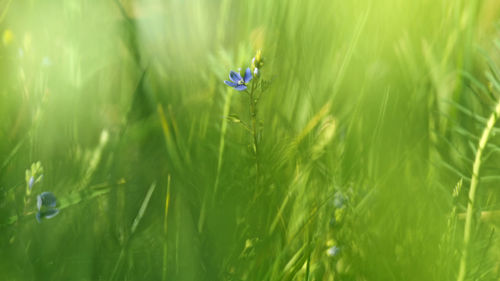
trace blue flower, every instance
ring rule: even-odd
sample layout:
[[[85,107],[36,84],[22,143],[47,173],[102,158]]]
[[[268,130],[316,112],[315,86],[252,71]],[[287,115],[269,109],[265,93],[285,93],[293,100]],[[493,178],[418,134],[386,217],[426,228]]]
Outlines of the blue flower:
[[[243,77],[242,77],[240,73],[234,71],[230,71],[229,77],[231,81],[224,81],[225,84],[239,91],[243,91],[243,90],[247,89],[246,83],[247,85],[252,79],[252,74],[250,68],[247,68]]]
[[[334,196],[333,203],[333,205],[336,207],[334,208],[339,208],[339,209],[344,207],[348,198],[339,191],[337,191]]]
[[[36,215],[37,222],[41,222],[42,217],[43,218],[48,219],[55,217],[59,212],[60,211],[56,208],[57,204],[57,199],[53,193],[49,192],[44,192],[37,196],[37,205],[38,211]]]
[[[337,256],[340,252],[341,251],[340,247],[336,246],[334,246],[330,247],[327,251],[327,255],[331,257],[333,257]]]

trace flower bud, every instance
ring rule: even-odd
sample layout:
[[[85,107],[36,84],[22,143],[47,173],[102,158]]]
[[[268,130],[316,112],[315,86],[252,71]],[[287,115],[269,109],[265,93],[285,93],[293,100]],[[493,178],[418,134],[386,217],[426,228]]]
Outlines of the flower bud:
[[[261,50],[259,49],[256,53],[255,59],[257,63],[260,63],[262,59]]]
[[[263,64],[262,54],[260,48],[256,53],[256,54],[252,60],[252,69],[258,69],[262,68]]]

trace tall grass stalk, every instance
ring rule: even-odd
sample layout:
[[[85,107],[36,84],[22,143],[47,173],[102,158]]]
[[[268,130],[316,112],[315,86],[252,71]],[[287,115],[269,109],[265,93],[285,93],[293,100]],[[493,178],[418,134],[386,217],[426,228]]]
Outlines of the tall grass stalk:
[[[154,192],[156,185],[156,181],[150,186],[136,217],[135,218],[132,224],[129,237],[124,242],[118,258],[116,262],[110,278],[110,280],[115,280],[119,269],[126,252],[127,247],[137,228],[144,215],[146,209],[149,204],[153,191]]]
[[[163,225],[164,236],[163,253],[162,279],[163,281],[167,280],[167,268],[168,246],[167,232],[168,228],[168,216],[170,201],[170,191],[171,177],[172,176],[168,175],[167,189],[166,193],[165,206],[164,220]]]
[[[217,197],[218,190],[221,170],[223,159],[225,144],[225,139],[227,128],[228,121],[227,118],[223,118],[221,122],[221,130],[219,142],[219,146],[217,163],[217,167],[213,190],[211,197],[211,206],[213,206]],[[201,233],[204,225],[209,195],[208,192],[205,192],[204,197],[200,211],[200,217],[198,223],[198,232]],[[233,91],[229,88],[225,96],[225,101],[223,111],[223,116],[228,116],[230,110]]]
[[[83,178],[79,184],[78,189],[78,190],[86,188],[99,165],[100,164],[103,151],[108,142],[109,138],[109,134],[107,130],[103,130],[101,133],[99,143],[97,147],[94,150],[90,159],[89,158],[88,166],[83,177]]]
[[[473,214],[475,206],[474,204],[479,181],[479,174],[481,166],[482,155],[487,143],[491,132],[492,131],[500,113],[500,100],[499,100],[494,110],[490,116],[481,136],[478,146],[472,170],[471,184],[470,184],[464,231],[463,247],[458,274],[457,281],[464,281],[467,274],[467,262],[471,237]]]

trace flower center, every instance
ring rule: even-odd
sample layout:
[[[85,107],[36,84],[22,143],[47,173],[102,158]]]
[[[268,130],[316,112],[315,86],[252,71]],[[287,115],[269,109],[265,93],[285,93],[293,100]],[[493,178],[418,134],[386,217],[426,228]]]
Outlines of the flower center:
[[[244,85],[245,84],[243,79],[241,80],[240,80],[236,83],[239,85]]]

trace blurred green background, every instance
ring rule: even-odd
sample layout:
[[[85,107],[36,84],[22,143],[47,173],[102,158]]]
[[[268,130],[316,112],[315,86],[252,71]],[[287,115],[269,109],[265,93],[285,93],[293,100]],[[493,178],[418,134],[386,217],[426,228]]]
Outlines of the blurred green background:
[[[320,0],[307,1],[149,0],[58,0],[54,1],[0,0],[0,280],[455,280],[458,274],[464,229],[464,215],[477,145],[486,123],[500,97],[500,35],[499,30],[500,2],[493,0],[474,1]],[[500,280],[500,241],[496,229],[499,216],[500,144],[494,127],[482,160],[465,280]],[[260,79],[265,87],[258,101],[259,154],[253,155],[251,135],[231,114],[250,124],[249,96],[224,85],[230,70],[248,67],[259,48],[264,58]],[[39,222],[35,219],[37,195],[47,190],[58,198],[59,215]],[[27,192],[32,164],[40,161],[44,176]]]

